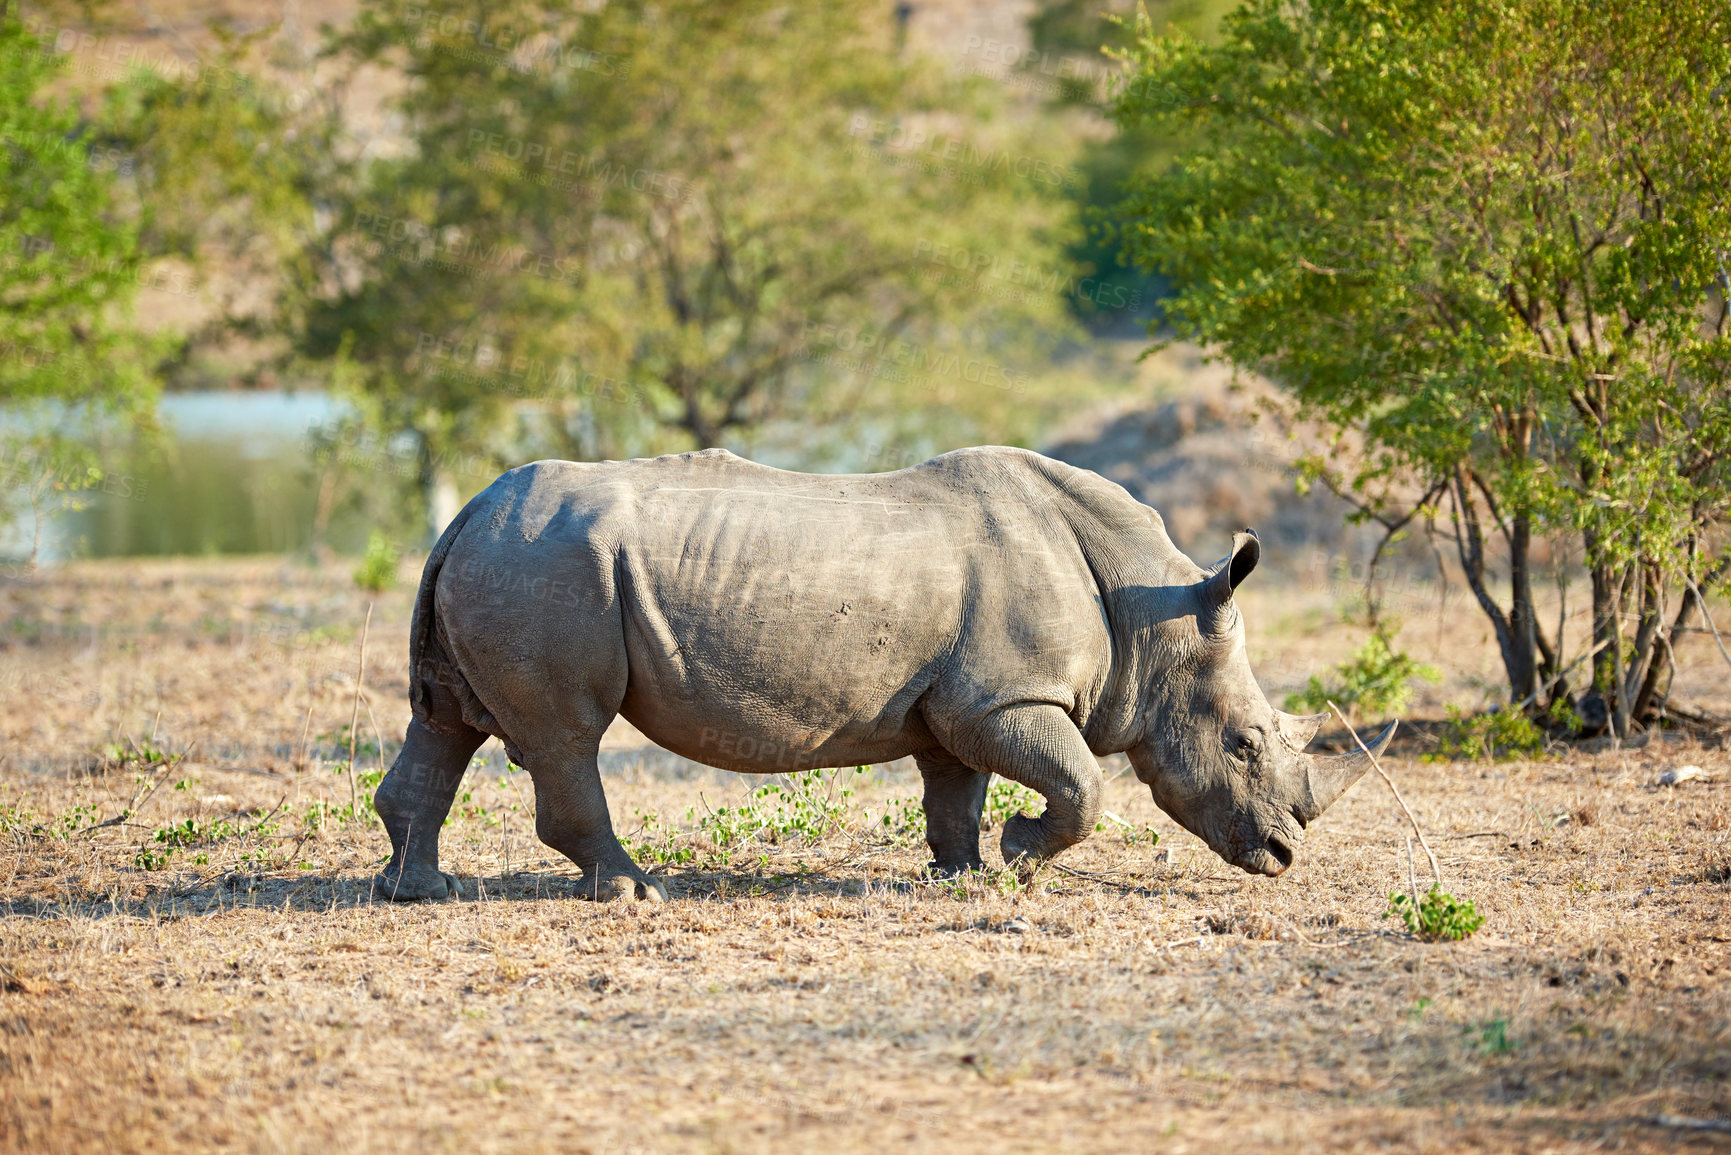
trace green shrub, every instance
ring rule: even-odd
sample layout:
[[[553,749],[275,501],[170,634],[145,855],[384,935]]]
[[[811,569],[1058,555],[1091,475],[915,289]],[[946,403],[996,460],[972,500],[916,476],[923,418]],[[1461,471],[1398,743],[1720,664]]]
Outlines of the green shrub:
[[[1505,1055],[1513,1053],[1516,1049],[1513,1041],[1509,1039],[1507,1032],[1509,1023],[1506,1017],[1498,1016],[1478,1025],[1476,1038],[1472,1037],[1473,1028],[1463,1028],[1473,1049],[1484,1055]]]
[[[1448,706],[1448,719],[1440,738],[1438,750],[1426,758],[1433,761],[1456,759],[1477,760],[1515,760],[1532,757],[1542,752],[1546,743],[1545,734],[1523,713],[1513,710],[1502,710],[1475,716],[1467,716],[1458,707]]]
[[[1353,715],[1361,711],[1374,715],[1399,713],[1411,699],[1411,682],[1418,680],[1434,683],[1440,681],[1440,673],[1435,667],[1416,661],[1404,653],[1392,650],[1386,635],[1380,630],[1373,633],[1352,659],[1334,668],[1334,682],[1313,675],[1304,690],[1287,696],[1285,709],[1314,713],[1325,712],[1331,700]]]
[[[866,815],[867,827],[896,844],[923,842],[927,821],[921,800],[917,798],[900,798],[891,800],[886,809],[874,823],[869,810]]]
[[[1032,816],[1042,812],[1044,800],[1039,794],[1024,785],[1007,781],[995,781],[989,788],[982,814],[982,829],[988,829],[994,826],[1000,826],[1016,815],[1026,812]]]
[[[1383,918],[1394,916],[1402,919],[1410,933],[1427,939],[1460,940],[1470,936],[1483,925],[1484,920],[1470,900],[1459,900],[1441,890],[1439,885],[1434,884],[1416,906],[1409,895],[1397,892],[1390,895],[1389,908],[1383,913]]]
[[[370,534],[367,547],[360,563],[353,572],[354,581],[360,589],[373,593],[381,593],[395,586],[400,553],[394,545],[381,533],[375,530]]]
[[[717,848],[717,858],[725,864],[731,860],[732,850],[747,842],[778,844],[802,841],[813,843],[831,831],[848,825],[850,801],[856,792],[845,783],[850,777],[868,772],[868,766],[858,766],[849,770],[835,769],[798,772],[786,775],[786,785],[774,782],[753,789],[740,807],[720,807],[706,814],[699,822],[699,831],[708,836]]]
[[[696,848],[688,844],[685,837],[671,825],[663,821],[656,812],[637,809],[635,813],[639,821],[639,837],[627,843],[627,849],[638,863],[682,865],[695,861]],[[695,816],[689,810],[687,818]]]

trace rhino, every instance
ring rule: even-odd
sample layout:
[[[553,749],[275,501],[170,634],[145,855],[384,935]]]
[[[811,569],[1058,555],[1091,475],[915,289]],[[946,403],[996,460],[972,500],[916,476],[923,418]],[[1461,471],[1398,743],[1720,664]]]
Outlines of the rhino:
[[[1304,752],[1326,715],[1294,716],[1271,707],[1251,671],[1234,591],[1257,566],[1261,545],[1251,530],[1233,535],[1230,555],[1204,570],[1175,548],[1159,514],[1101,476],[1022,449],[982,446],[948,453],[911,468],[871,475],[811,475],[768,467],[719,449],[619,462],[538,461],[506,472],[462,509],[428,556],[412,615],[410,720],[403,747],[374,797],[393,849],[375,892],[396,900],[459,896],[457,879],[439,869],[438,835],[472,755],[493,734],[534,782],[537,836],[581,868],[580,892],[597,900],[666,900],[666,886],[634,863],[615,836],[596,759],[603,734],[619,714],[662,748],[721,769],[763,774],[914,759],[920,774],[934,872],[980,870],[981,812],[994,773],[1044,796],[1044,813],[1009,818],[999,840],[1004,862],[1030,870],[1088,836],[1102,813],[1101,755],[1123,753],[1162,810],[1237,868],[1272,877],[1288,869],[1308,827],[1365,772],[1393,735],[1393,722],[1364,750],[1329,757]]]

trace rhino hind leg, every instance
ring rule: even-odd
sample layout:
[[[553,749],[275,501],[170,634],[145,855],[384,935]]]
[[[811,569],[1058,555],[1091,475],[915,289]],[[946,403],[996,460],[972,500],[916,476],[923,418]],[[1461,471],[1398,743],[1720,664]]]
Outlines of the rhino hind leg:
[[[1030,704],[996,710],[959,737],[955,749],[976,770],[991,772],[1035,790],[1047,800],[1041,816],[1016,815],[1007,821],[999,845],[1006,865],[1021,864],[1025,873],[1087,837],[1100,817],[1103,783],[1099,765],[1071,719],[1057,706]]]
[[[580,896],[603,902],[622,901],[666,902],[668,895],[664,884],[639,869],[619,842],[613,830],[597,763],[599,736],[572,739],[554,748],[525,749],[525,765],[535,785],[537,833],[543,843],[563,854],[584,872],[577,889]]]
[[[927,842],[935,858],[927,867],[934,874],[947,876],[983,869],[984,865],[979,849],[980,824],[991,774],[977,772],[945,750],[916,755],[916,761],[924,782],[923,806],[927,821]]]
[[[392,856],[388,865],[374,880],[374,895],[397,901],[462,897],[456,878],[439,870],[438,835],[472,756],[486,738],[486,734],[462,725],[433,728],[417,718],[410,722],[403,747],[375,794],[374,803],[392,842]]]

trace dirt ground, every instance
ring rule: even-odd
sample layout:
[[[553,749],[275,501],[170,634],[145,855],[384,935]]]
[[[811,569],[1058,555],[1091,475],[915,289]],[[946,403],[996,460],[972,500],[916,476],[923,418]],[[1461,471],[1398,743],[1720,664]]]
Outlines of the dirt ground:
[[[620,728],[604,752],[615,825],[673,893],[668,906],[597,907],[574,895],[575,872],[535,842],[528,784],[489,746],[444,834],[445,865],[465,879],[464,902],[397,906],[375,899],[367,882],[389,847],[364,800],[404,726],[409,587],[374,598],[355,590],[345,570],[268,561],[89,563],[0,583],[0,1146],[37,1151],[113,1149],[698,1151],[1378,1149],[1382,1150],[1731,1149],[1731,757],[1718,740],[1656,738],[1636,751],[1566,750],[1525,762],[1428,762],[1410,741],[1387,764],[1437,849],[1446,889],[1477,904],[1485,927],[1462,943],[1422,943],[1383,915],[1390,894],[1429,874],[1386,787],[1367,777],[1314,828],[1293,869],[1276,881],[1237,874],[1159,813],[1119,759],[1108,759],[1107,827],[1026,886],[1002,870],[955,882],[927,881],[910,767],[842,773],[758,799],[759,835],[738,817],[754,781],[685,764]],[[1246,599],[1253,658],[1274,698],[1362,641],[1329,582],[1270,583]],[[1402,640],[1446,672],[1414,709],[1438,716],[1443,701],[1476,703],[1495,679],[1476,615],[1463,606],[1449,623],[1412,622]],[[1722,701],[1727,678],[1710,640],[1692,641],[1681,684],[1700,702]],[[1683,764],[1707,773],[1674,788],[1655,780]],[[1019,800],[995,787],[998,818]],[[355,694],[364,631],[364,699]]]

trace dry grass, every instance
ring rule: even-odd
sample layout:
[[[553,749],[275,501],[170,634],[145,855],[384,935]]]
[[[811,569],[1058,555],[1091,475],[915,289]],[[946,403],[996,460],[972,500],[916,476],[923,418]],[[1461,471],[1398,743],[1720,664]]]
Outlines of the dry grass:
[[[1731,917],[1731,756],[1684,742],[1520,764],[1391,764],[1442,857],[1447,889],[1476,901],[1488,924],[1464,944],[1421,944],[1379,917],[1408,868],[1398,813],[1380,784],[1362,782],[1316,829],[1292,872],[1273,882],[1236,874],[1166,820],[1128,776],[1111,782],[1107,806],[1134,827],[1159,831],[1158,850],[1114,825],[1068,856],[1026,890],[999,874],[950,885],[919,880],[925,847],[875,821],[918,787],[902,769],[852,778],[851,828],[720,856],[692,828],[708,810],[737,804],[751,781],[697,770],[618,735],[607,753],[614,818],[632,840],[697,851],[697,861],[664,867],[675,900],[664,908],[599,908],[571,896],[573,873],[535,843],[525,786],[516,775],[477,772],[445,837],[446,859],[471,885],[469,902],[399,907],[374,902],[365,883],[387,846],[368,814],[345,822],[347,737],[358,635],[366,604],[345,575],[264,562],[92,564],[0,589],[5,614],[0,951],[0,1143],[33,1150],[113,1149],[858,1150],[1206,1149],[1212,1146],[1507,1150],[1725,1147],[1728,1135],[1655,1124],[1660,1115],[1724,1121],[1731,1108]],[[366,687],[389,756],[402,729],[408,591],[382,597],[373,614]],[[1253,639],[1265,654],[1304,646],[1330,661],[1357,640],[1309,629]],[[163,774],[114,756],[148,744],[186,758]],[[1702,764],[1711,777],[1668,790],[1649,783],[1678,762]],[[120,809],[156,775],[165,779],[130,821],[85,832]],[[1288,598],[1246,610],[1253,623],[1310,612]],[[363,708],[357,771],[378,770]],[[658,814],[673,835],[640,831],[641,812]],[[178,828],[193,845],[157,841]]]

